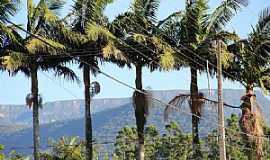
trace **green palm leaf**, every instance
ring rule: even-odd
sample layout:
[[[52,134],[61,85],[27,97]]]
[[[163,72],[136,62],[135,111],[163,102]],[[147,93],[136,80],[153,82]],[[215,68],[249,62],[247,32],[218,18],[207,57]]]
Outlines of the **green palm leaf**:
[[[247,6],[248,4],[248,0],[226,0],[222,1],[221,5],[217,7],[211,15],[210,14],[209,20],[206,24],[206,33],[214,31],[215,32],[220,31],[221,28],[225,26],[226,23],[230,21],[235,14],[243,7]]]
[[[65,48],[66,47],[62,44],[53,40],[45,38],[46,37],[41,37],[37,38],[31,38],[31,39],[27,41],[26,46],[27,49],[30,54],[48,54],[55,55],[60,52],[62,51],[63,52]]]
[[[266,32],[270,30],[270,8],[267,8],[262,11],[260,16],[259,19],[257,26],[257,30],[259,31],[263,31],[261,32],[265,31]]]
[[[0,23],[2,23],[7,22],[5,21],[11,17],[9,16],[13,16],[16,13],[17,7],[20,1],[18,0],[1,0],[0,3]]]
[[[135,15],[140,16],[145,18],[149,21],[154,22],[157,20],[157,11],[160,4],[160,0],[134,0],[134,2],[132,8]]]

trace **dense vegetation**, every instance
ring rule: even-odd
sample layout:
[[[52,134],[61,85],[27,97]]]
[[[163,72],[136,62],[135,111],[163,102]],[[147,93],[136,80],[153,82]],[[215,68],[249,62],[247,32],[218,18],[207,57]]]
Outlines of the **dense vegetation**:
[[[182,131],[180,125],[174,121],[165,126],[165,132],[161,134],[156,126],[150,125],[145,128],[145,159],[150,160],[166,159],[171,160],[180,160],[191,159],[192,155],[192,135]],[[93,159],[97,159],[100,158],[106,160],[110,159],[117,160],[124,160],[122,159],[132,160],[136,158],[136,138],[137,132],[135,127],[128,127],[128,126],[121,129],[116,137],[115,142],[106,142],[94,145],[94,150]],[[76,137],[64,137],[56,141],[49,141],[50,147],[48,151],[41,154],[42,158],[50,160],[60,160],[64,159],[71,160],[80,160],[85,159],[84,149],[85,143]],[[226,134],[226,140],[227,158],[231,160],[233,159],[242,160],[248,160],[248,153],[256,151],[245,145],[243,135],[239,134],[240,128],[238,121],[240,119],[234,114],[226,120],[227,133]],[[202,160],[207,159],[214,160],[219,159],[218,154],[218,150],[217,133],[214,129],[209,135],[201,138],[201,146]],[[26,160],[28,157],[15,152],[12,152],[8,155],[1,154],[2,159],[19,160]],[[267,160],[270,156],[269,149],[270,151],[270,145],[268,141],[264,146],[264,154],[262,159]],[[114,143],[113,152],[110,152],[108,149],[104,151],[101,147],[107,143]],[[270,135],[270,128],[265,127],[264,129],[265,135]],[[5,146],[1,146],[1,150],[3,150]]]
[[[240,39],[238,35],[225,30],[227,23],[244,7],[248,6],[248,0],[223,0],[217,8],[209,8],[207,0],[187,0],[184,10],[173,13],[162,21],[157,19],[158,8],[162,7],[159,0],[133,0],[130,9],[110,22],[104,14],[104,8],[114,0],[75,0],[71,12],[63,17],[59,16],[58,12],[64,5],[65,0],[39,0],[35,3],[31,0],[27,0],[26,29],[21,26],[10,21],[10,17],[14,16],[20,4],[19,0],[0,0],[0,69],[9,72],[13,77],[20,71],[31,79],[31,92],[26,97],[26,103],[33,112],[33,156],[35,160],[48,157],[44,159],[82,159],[91,160],[97,155],[98,149],[93,146],[92,135],[91,100],[100,89],[98,83],[91,81],[91,75],[103,74],[99,67],[103,62],[116,64],[120,67],[126,66],[135,68],[136,72],[135,84],[133,97],[136,121],[136,128],[124,128],[116,139],[114,159],[136,159],[140,160],[160,158],[179,159],[218,159],[215,131],[205,140],[199,136],[199,124],[202,113],[202,107],[208,100],[198,89],[198,72],[206,72],[211,75],[215,75],[217,68],[217,53],[222,57],[223,76],[231,80],[240,82],[246,89],[246,94],[242,98],[242,115],[239,121],[233,115],[229,121],[226,135],[227,145],[227,155],[229,159],[263,159],[267,156],[268,140],[259,106],[256,101],[255,88],[259,88],[267,93],[270,88],[269,65],[270,59],[270,9],[263,10],[256,25],[246,39]],[[42,106],[42,98],[39,91],[38,71],[54,71],[55,76],[62,76],[68,80],[79,82],[79,78],[74,71],[67,67],[71,63],[82,69],[85,98],[85,141],[81,142],[74,138],[61,140],[52,144],[53,148],[52,152],[47,154],[41,154],[40,147],[39,110]],[[189,103],[192,116],[192,135],[185,135],[174,122],[165,127],[167,131],[164,135],[160,135],[154,126],[145,127],[150,103],[154,99],[150,93],[144,90],[142,68],[147,67],[152,71],[156,70],[167,71],[175,69],[190,68],[190,93],[186,95],[177,95],[167,106],[165,112],[166,116],[171,108],[180,107],[186,99]],[[252,150],[247,152],[244,148],[239,150],[236,143]],[[132,141],[131,145],[126,145],[125,137]],[[11,159],[20,155],[12,154]],[[111,76],[106,75],[114,80]]]

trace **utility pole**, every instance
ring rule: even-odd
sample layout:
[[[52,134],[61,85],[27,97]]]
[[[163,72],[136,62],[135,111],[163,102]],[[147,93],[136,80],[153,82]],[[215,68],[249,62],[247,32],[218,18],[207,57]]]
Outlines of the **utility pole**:
[[[221,42],[219,41],[216,42],[217,50],[217,70],[218,88],[218,125],[219,123],[218,129],[219,133],[218,131],[219,137],[218,136],[219,146],[219,152],[220,160],[226,160],[226,155],[225,140],[225,136],[224,119],[224,112],[223,99],[222,76],[222,72],[221,55]]]

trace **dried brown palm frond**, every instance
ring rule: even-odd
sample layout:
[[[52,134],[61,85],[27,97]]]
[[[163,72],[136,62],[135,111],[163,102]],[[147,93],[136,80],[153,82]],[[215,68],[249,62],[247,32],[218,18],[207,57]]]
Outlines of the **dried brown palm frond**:
[[[189,94],[180,94],[176,96],[169,102],[164,111],[164,121],[168,121],[170,111],[173,109],[176,109],[173,107],[177,107],[181,108],[183,106],[184,102],[188,102],[191,110],[192,114],[194,114],[200,117],[201,116],[202,106],[203,106],[205,102],[205,98],[203,94],[203,93],[200,92],[195,98],[196,99],[191,100],[191,95]],[[190,106],[192,106],[192,102],[196,104],[194,108]]]
[[[251,157],[256,156],[257,159],[261,159],[259,158],[263,156],[263,135],[264,137],[263,128],[264,122],[260,107],[259,106],[256,101],[256,97],[247,95],[242,97],[243,103],[241,107],[242,109],[242,117],[241,117],[239,122],[240,124],[241,130],[248,134],[243,135],[244,140],[245,140],[247,145],[255,149],[255,153],[249,153]]]
[[[190,99],[190,94],[180,94],[176,96],[169,102],[164,111],[164,121],[168,121],[170,111],[175,107],[172,106],[176,106],[180,108],[183,104],[185,101],[189,101]]]

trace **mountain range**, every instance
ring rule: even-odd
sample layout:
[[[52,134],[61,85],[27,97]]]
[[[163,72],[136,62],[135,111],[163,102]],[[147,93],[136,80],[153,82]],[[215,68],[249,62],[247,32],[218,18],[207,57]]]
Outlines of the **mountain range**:
[[[83,100],[70,100],[68,101],[58,101],[45,103],[40,111],[41,137],[41,143],[42,149],[46,149],[46,146],[49,139],[58,139],[64,136],[77,136],[83,138],[84,136],[84,104]],[[93,99],[91,106],[92,108],[94,140],[98,142],[108,141],[114,141],[118,131],[125,126],[135,126],[134,108],[133,107],[132,98],[115,98],[113,99],[108,98],[104,99]],[[31,153],[32,139],[32,111],[24,105],[0,105],[0,144],[4,144],[6,148],[5,152],[9,152],[14,149],[22,153]],[[203,106],[202,117],[200,124],[200,136],[204,136],[212,130],[216,128],[217,116],[217,106],[212,103],[207,103]],[[153,124],[157,126],[162,134],[164,127],[166,123],[163,119],[163,116],[165,105],[153,100],[150,109],[150,114],[147,120],[147,125]],[[191,132],[191,119],[190,110],[187,103],[184,103],[180,112],[172,111],[169,120],[176,121],[179,123],[183,131],[187,132]],[[246,92],[243,90],[225,89],[223,94],[225,103],[236,106],[240,106],[241,103],[240,98]],[[188,94],[188,91],[180,90],[168,90],[164,91],[152,91],[153,96],[167,103],[171,99],[176,95],[180,93]],[[256,94],[257,100],[262,110],[266,123],[270,125],[270,118],[267,117],[270,115],[270,110],[267,108],[270,100],[264,96],[261,92],[257,91]],[[208,99],[217,100],[217,90],[211,90],[210,95],[208,90],[200,90]],[[227,107],[225,107],[225,117],[227,117],[234,113],[238,115],[241,114],[241,110]]]

